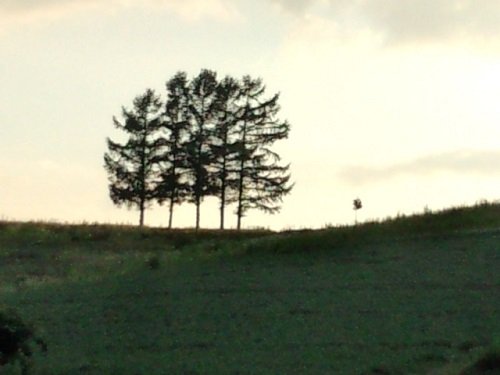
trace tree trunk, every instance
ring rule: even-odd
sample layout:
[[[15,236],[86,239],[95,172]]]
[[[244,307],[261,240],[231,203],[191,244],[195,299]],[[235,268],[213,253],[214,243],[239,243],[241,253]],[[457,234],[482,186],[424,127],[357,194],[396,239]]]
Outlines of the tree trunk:
[[[173,214],[174,198],[172,194],[170,201],[169,210],[169,218],[168,229],[172,229]]]
[[[237,230],[240,230],[241,228],[241,211],[238,207],[237,222]]]
[[[144,211],[145,211],[144,207],[144,203],[142,202],[141,201],[140,210],[140,215],[139,226],[142,227],[144,226]]]
[[[237,220],[237,230],[241,230],[241,221],[243,214],[243,209],[242,205],[243,201],[244,185],[244,173],[246,153],[246,122],[243,129],[242,144],[242,153],[240,163],[239,177],[238,196]]]
[[[223,230],[224,228],[224,224],[225,198],[225,187],[223,186],[221,194],[221,198],[220,213],[220,229]]]
[[[197,232],[198,231],[200,226],[200,207],[201,201],[199,195],[196,199],[196,224],[195,228]]]
[[[222,171],[221,186],[221,191],[220,202],[221,200],[220,209],[220,229],[223,230],[224,228],[224,219],[226,200],[225,194],[226,194],[226,160],[224,156]]]
[[[169,215],[168,229],[172,229],[173,217],[173,211],[175,202],[176,188],[176,182],[175,178],[176,174],[176,164],[175,164],[177,160],[177,152],[173,152],[173,159],[174,161],[171,169],[171,173],[173,177],[174,183],[172,187],[171,188],[170,194]]]
[[[243,165],[242,168],[240,176],[239,187],[238,199],[237,218],[237,230],[241,230],[241,221],[243,213],[242,207],[243,193],[243,185],[244,181],[243,170]]]

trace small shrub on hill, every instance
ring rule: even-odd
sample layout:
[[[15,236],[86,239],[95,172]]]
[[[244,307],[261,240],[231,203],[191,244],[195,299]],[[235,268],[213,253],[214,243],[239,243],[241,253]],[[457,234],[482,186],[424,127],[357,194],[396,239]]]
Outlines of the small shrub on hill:
[[[465,371],[460,374],[461,375],[492,374],[490,375],[496,374],[500,374],[500,351],[489,351],[480,358],[469,368]]]
[[[46,344],[42,339],[35,335],[34,328],[24,322],[14,310],[5,308],[0,308],[0,368],[8,364],[19,364],[20,366],[22,375],[28,375],[32,364],[31,358],[34,350],[35,345],[39,346],[42,352],[46,352],[47,348]]]

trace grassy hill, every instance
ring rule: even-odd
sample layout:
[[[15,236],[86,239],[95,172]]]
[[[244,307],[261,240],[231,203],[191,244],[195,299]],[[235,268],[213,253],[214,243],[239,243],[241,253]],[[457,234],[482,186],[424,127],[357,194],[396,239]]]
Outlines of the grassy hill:
[[[149,229],[92,225],[68,226],[43,223],[0,223],[0,300],[5,305],[15,307],[25,319],[31,321],[47,341],[48,354],[35,356],[34,374],[418,374],[453,375],[498,374],[500,325],[500,205],[483,204],[347,227],[276,233],[268,231],[200,231]],[[6,366],[1,374],[18,374],[20,369]]]

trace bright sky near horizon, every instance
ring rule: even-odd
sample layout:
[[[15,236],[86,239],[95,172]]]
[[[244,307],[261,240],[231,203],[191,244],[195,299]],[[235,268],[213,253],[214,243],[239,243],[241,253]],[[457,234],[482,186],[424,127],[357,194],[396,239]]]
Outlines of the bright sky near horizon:
[[[275,145],[285,162],[290,162],[295,189],[284,199],[282,212],[271,216],[252,210],[244,220],[244,227],[301,228],[354,222],[353,199],[360,197],[364,206],[357,216],[363,220],[423,211],[425,206],[434,209],[500,198],[500,0],[10,0],[0,0],[0,219],[138,223],[138,212],[115,207],[109,198],[107,177],[102,165],[106,137],[118,137],[111,118],[120,114],[121,106],[131,107],[132,99],[150,86],[165,97],[164,83],[181,69],[193,75],[206,68],[237,77],[247,74],[264,79],[269,96],[280,91],[280,118],[289,120],[292,127],[289,139]],[[202,206],[202,227],[218,227],[217,201],[210,199]],[[175,211],[174,226],[184,227],[194,225],[195,206],[185,204]],[[168,218],[167,207],[155,207],[146,213],[147,225],[165,226]],[[235,217],[227,215],[227,227],[235,227]]]

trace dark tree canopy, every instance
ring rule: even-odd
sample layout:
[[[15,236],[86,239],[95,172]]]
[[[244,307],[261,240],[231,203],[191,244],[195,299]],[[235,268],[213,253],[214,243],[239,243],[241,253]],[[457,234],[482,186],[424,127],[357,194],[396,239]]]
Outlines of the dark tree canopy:
[[[289,124],[285,121],[280,121],[276,116],[280,109],[278,104],[279,94],[276,94],[269,99],[264,98],[265,87],[260,79],[253,79],[248,76],[244,76],[241,87],[243,104],[240,120],[238,144],[239,154],[239,167],[237,172],[239,177],[237,204],[237,228],[241,229],[241,220],[248,210],[256,209],[271,213],[279,212],[283,196],[289,193],[293,186],[290,182],[289,165],[280,165],[280,156],[271,150],[270,146],[275,142],[281,139],[287,138],[290,128]]]
[[[213,130],[211,146],[212,160],[212,167],[214,194],[219,197],[220,207],[220,229],[224,229],[225,209],[227,205],[235,202],[237,198],[236,190],[238,181],[237,177],[238,155],[237,127],[241,111],[240,101],[241,95],[241,89],[238,81],[231,77],[225,77],[218,85],[216,91],[216,103],[214,117],[216,124]]]
[[[8,309],[0,306],[0,372],[2,374],[1,368],[6,364],[18,362],[20,365],[22,375],[28,375],[31,371],[32,359],[36,346],[43,353],[47,353],[47,344],[43,339],[37,336],[33,327],[22,320],[16,311],[12,309]]]
[[[182,203],[188,197],[189,187],[186,177],[188,165],[186,161],[187,157],[186,146],[187,139],[190,123],[189,100],[189,90],[187,77],[185,73],[180,72],[167,82],[166,86],[168,95],[161,123],[161,136],[164,137],[166,147],[161,156],[160,167],[161,173],[157,193],[159,203],[161,204],[165,201],[169,201],[169,219],[168,228],[172,228],[173,214],[174,205]]]
[[[205,197],[213,196],[219,200],[220,228],[224,229],[226,207],[232,204],[236,205],[237,229],[241,228],[242,219],[250,210],[257,209],[272,214],[280,210],[283,197],[291,192],[293,185],[290,181],[289,165],[281,163],[281,158],[272,148],[275,142],[287,138],[290,130],[288,122],[279,119],[279,93],[266,98],[263,81],[249,76],[238,79],[228,76],[219,81],[216,72],[204,69],[190,80],[185,72],[179,72],[166,82],[167,98],[165,103],[151,90],[136,98],[132,110],[122,109],[123,122],[113,119],[116,127],[125,133],[128,139],[124,144],[107,139],[108,150],[104,157],[109,179],[110,196],[115,204],[138,208],[140,212],[140,225],[144,224],[144,211],[150,202],[168,203],[169,211],[168,228],[172,227],[174,206],[186,202],[194,203],[196,210],[195,228],[200,228],[201,205]]]
[[[158,181],[158,165],[160,153],[165,141],[157,136],[157,131],[160,123],[158,117],[162,104],[160,98],[149,88],[144,94],[135,98],[132,111],[122,108],[123,123],[113,117],[114,126],[124,132],[128,138],[125,143],[120,143],[107,139],[108,152],[104,156],[105,168],[108,172],[110,196],[113,202],[118,205],[125,205],[129,207],[138,208],[140,212],[139,224],[144,226],[144,212],[148,203],[156,199],[156,185]]]
[[[186,159],[190,178],[188,182],[190,190],[189,201],[195,204],[196,208],[196,221],[195,228],[198,229],[200,225],[200,209],[203,198],[213,194],[213,191],[210,170],[210,166],[212,162],[212,156],[210,147],[211,139],[211,134],[215,125],[213,115],[216,104],[216,97],[217,79],[215,71],[203,70],[191,81],[189,93],[189,105],[190,121],[188,129],[188,140],[186,143]]]

